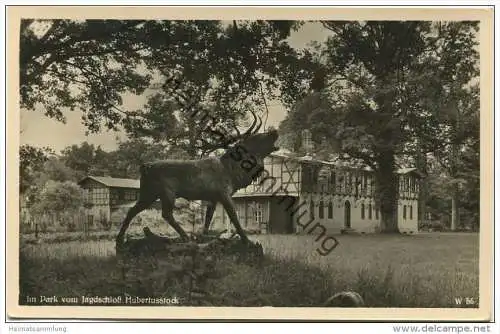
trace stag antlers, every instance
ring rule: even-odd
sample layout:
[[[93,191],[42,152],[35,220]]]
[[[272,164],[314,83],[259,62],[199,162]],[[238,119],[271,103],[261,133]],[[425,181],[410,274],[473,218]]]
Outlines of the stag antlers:
[[[210,143],[204,139],[199,139],[202,143],[202,147],[199,148],[203,150],[204,154],[207,154],[221,148],[226,148],[238,141],[247,138],[252,135],[257,133],[260,129],[262,125],[262,120],[260,116],[257,116],[253,110],[250,111],[253,117],[253,121],[250,127],[242,134],[239,129],[235,126],[233,126],[233,130],[237,133],[235,134],[225,133],[221,131],[214,129],[210,129],[207,131],[217,138],[216,143]]]
[[[246,132],[242,134],[241,133],[237,127],[233,127],[236,131],[237,135],[231,138],[231,142],[233,143],[241,139],[247,138],[248,137],[253,134],[257,133],[260,129],[262,125],[262,120],[260,116],[257,116],[253,110],[251,110],[251,113],[254,119],[252,125],[248,128]],[[259,123],[257,127],[256,126],[257,122]]]

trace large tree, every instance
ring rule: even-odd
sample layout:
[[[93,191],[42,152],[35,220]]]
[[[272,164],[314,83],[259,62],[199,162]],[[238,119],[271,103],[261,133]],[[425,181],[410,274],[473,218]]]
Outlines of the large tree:
[[[233,21],[229,23],[220,21],[122,20],[23,20],[21,24],[20,53],[21,106],[32,111],[38,106],[47,116],[64,121],[67,110],[80,110],[83,122],[90,132],[99,132],[103,126],[112,129],[124,128],[131,136],[145,136],[173,145],[185,146],[191,155],[198,154],[214,144],[212,131],[203,131],[203,123],[189,119],[194,110],[207,109],[213,116],[214,126],[222,128],[237,123],[239,118],[247,112],[248,103],[253,98],[273,95],[278,85],[275,78],[280,69],[275,65],[292,58],[294,51],[285,40],[299,24],[291,21]],[[142,94],[150,87],[153,91],[142,110],[125,110],[122,104],[124,93]],[[204,142],[198,139],[202,134],[208,137]]]
[[[115,107],[121,105],[121,94],[129,91],[139,93],[145,89],[150,79],[150,75],[138,72],[138,67],[141,63],[141,51],[147,48],[147,31],[143,21],[129,20],[122,21],[116,20],[38,20],[26,19],[21,21],[20,50],[20,83],[21,107],[30,110],[38,107],[48,116],[64,122],[66,110],[81,109],[84,124],[92,131],[100,130],[103,122],[108,128],[114,128],[123,116]]]
[[[464,77],[471,78],[475,75],[474,58],[476,41],[474,33],[478,26],[475,22],[441,23],[401,21],[335,22],[321,22],[325,28],[331,31],[331,36],[319,50],[316,58],[319,68],[316,75],[322,83],[302,100],[289,115],[288,125],[295,131],[305,127],[313,130],[315,140],[319,142],[323,138],[332,138],[339,150],[350,158],[359,159],[374,169],[377,193],[382,219],[382,230],[389,233],[398,231],[397,219],[394,214],[397,203],[398,185],[396,173],[397,158],[411,153],[417,147],[419,151],[434,152],[441,146],[435,141],[444,124],[438,115],[444,105],[440,90],[432,89],[444,82],[440,74],[445,66],[452,67]],[[450,37],[448,32],[453,26],[461,41],[451,49],[442,46]],[[470,56],[465,60],[455,57],[455,64],[450,54],[458,55],[460,49],[463,56]],[[295,91],[297,87],[292,87],[291,92]],[[468,66],[459,66],[466,62]]]

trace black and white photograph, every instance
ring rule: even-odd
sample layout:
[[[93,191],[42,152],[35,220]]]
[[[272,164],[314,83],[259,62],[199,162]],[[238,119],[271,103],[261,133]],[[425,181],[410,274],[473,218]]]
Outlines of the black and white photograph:
[[[284,308],[320,312],[329,319],[364,310],[390,320],[394,310],[437,312],[444,309],[474,318],[491,315],[493,245],[492,164],[485,165],[484,148],[493,157],[483,131],[491,131],[493,114],[492,82],[482,80],[486,70],[493,72],[492,51],[483,53],[492,25],[493,10],[427,9],[427,18],[409,9],[381,13],[379,20],[368,11],[339,16],[334,8],[319,16],[267,15],[265,8],[249,18],[242,6],[234,13],[220,9],[220,20],[202,15],[171,18],[174,8],[163,7],[143,9],[72,7],[33,11],[11,7],[10,38],[19,49],[10,53],[17,100],[6,116],[12,123],[7,132],[13,167],[6,178],[12,195],[6,235],[16,235],[8,243],[7,262],[17,266],[10,299],[19,318],[28,310],[58,317],[57,308],[63,306],[67,317],[94,312],[92,317],[121,317],[120,309],[130,318],[141,317],[144,307],[166,317],[182,318],[183,311],[210,307],[218,319],[226,319],[228,310],[251,308],[263,313]]]

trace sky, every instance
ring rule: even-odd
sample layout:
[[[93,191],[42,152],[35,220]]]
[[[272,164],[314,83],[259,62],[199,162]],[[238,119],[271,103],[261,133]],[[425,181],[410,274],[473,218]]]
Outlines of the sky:
[[[86,141],[92,144],[101,146],[106,151],[114,150],[117,146],[116,136],[123,140],[127,138],[123,133],[105,130],[98,134],[85,134],[85,128],[82,124],[81,119],[81,113],[78,111],[68,111],[65,115],[67,119],[65,124],[44,116],[42,110],[35,110],[33,111],[21,111],[20,119],[21,134],[20,141],[21,145],[27,144],[39,147],[43,147],[47,146],[58,152],[68,146]],[[299,48],[304,48],[311,40],[324,41],[328,35],[328,31],[322,27],[320,23],[312,23],[306,23],[298,32],[293,32],[289,38],[289,42],[292,47]],[[268,101],[269,115],[267,122],[267,126],[278,127],[279,123],[286,117],[286,109],[277,101]],[[133,95],[128,95],[124,97],[123,110],[133,110],[140,109],[144,104],[146,100],[145,96],[138,97]]]

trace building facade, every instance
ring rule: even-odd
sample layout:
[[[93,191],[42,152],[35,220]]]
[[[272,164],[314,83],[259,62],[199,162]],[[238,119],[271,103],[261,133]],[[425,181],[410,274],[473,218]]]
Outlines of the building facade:
[[[77,183],[85,190],[87,206],[87,216],[90,224],[100,220],[110,221],[112,212],[124,206],[130,206],[134,204],[138,197],[140,184],[140,180],[106,177],[88,176]]]
[[[113,213],[117,210],[122,209],[128,209],[134,205],[138,199],[140,188],[140,179],[131,179],[93,176],[87,176],[78,183],[85,191],[86,201],[86,212],[89,225],[104,221],[116,224],[121,222],[125,217],[125,213],[113,217]],[[174,217],[179,221],[185,223],[186,218],[191,216],[197,213],[196,220],[202,220],[201,214],[198,214],[200,205],[200,201],[195,201],[191,203],[182,199],[178,199],[174,213]],[[145,210],[157,210],[160,218],[163,221],[161,217],[161,203],[159,199]]]
[[[331,162],[314,159],[308,155],[298,157],[293,153],[285,151],[278,151],[264,159],[264,171],[260,177],[247,187],[238,191],[233,197],[240,222],[245,230],[263,233],[277,233],[281,234],[298,233],[319,224],[330,233],[339,233],[345,231],[354,231],[364,233],[374,233],[380,231],[381,216],[379,207],[374,199],[375,188],[373,171],[367,168],[352,168]],[[416,233],[418,229],[418,207],[419,175],[415,168],[398,170],[399,190],[397,215],[399,230],[403,233]],[[212,225],[216,228],[233,229],[226,212],[219,204]]]

